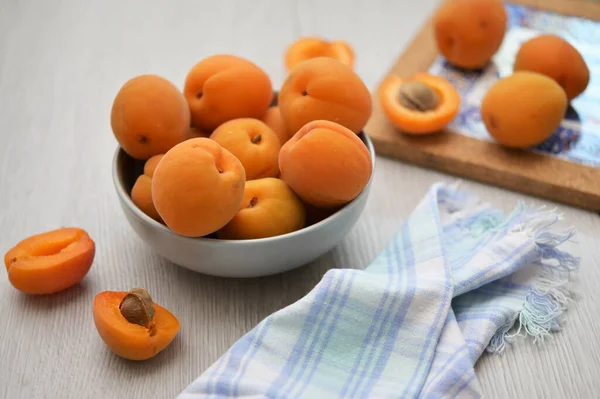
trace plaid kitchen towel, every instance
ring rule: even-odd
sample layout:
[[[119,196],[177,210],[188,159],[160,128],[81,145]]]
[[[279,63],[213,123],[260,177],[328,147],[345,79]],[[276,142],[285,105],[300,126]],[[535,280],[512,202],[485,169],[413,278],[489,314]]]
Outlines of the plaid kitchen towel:
[[[570,275],[579,266],[578,258],[558,247],[573,236],[573,230],[558,231],[559,214],[520,205],[508,216],[454,185],[436,184],[430,190],[383,252],[365,270],[337,269],[328,271],[314,289],[297,302],[270,315],[239,340],[219,359],[180,394],[178,399],[217,398],[427,398],[481,397],[481,390],[473,366],[484,351],[503,352],[505,344],[520,336],[531,336],[537,342],[560,328],[560,322],[570,297],[567,287]]]

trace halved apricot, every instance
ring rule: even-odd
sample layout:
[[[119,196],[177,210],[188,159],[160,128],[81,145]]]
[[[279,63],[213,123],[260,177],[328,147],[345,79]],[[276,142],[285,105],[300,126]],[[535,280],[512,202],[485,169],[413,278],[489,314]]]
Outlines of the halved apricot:
[[[79,228],[62,228],[31,236],[21,241],[5,254],[4,260],[10,282],[17,290],[30,294],[48,294],[58,292],[76,284],[83,279],[91,267],[95,254],[95,244],[86,231]]]
[[[379,90],[379,97],[384,113],[391,124],[406,133],[415,135],[430,134],[444,129],[455,117],[460,109],[461,99],[460,95],[454,86],[444,78],[424,72],[420,72],[409,78],[403,78],[393,75],[388,76],[382,84]]]
[[[137,287],[129,292],[111,291],[100,292],[95,297],[93,305],[93,316],[95,325],[100,336],[109,349],[119,356],[131,360],[146,360],[153,357],[163,350],[172,342],[180,328],[180,324],[177,318],[166,309],[153,302],[146,290]]]
[[[285,52],[285,62],[286,68],[289,72],[299,63],[308,59],[324,56],[334,58],[353,69],[354,64],[355,54],[350,44],[345,41],[340,40],[330,41],[317,37],[301,37],[292,43]]]

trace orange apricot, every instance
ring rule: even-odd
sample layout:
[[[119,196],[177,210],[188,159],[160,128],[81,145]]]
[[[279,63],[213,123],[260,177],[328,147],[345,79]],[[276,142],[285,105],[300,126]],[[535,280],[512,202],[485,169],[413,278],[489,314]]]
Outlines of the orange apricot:
[[[299,63],[308,59],[319,57],[329,57],[334,58],[351,68],[354,66],[355,54],[349,43],[341,40],[329,41],[316,37],[301,37],[292,43],[287,49],[284,57],[286,69],[290,71]]]
[[[5,254],[4,260],[10,282],[17,290],[29,294],[48,294],[58,292],[74,285],[83,279],[91,267],[95,256],[95,244],[86,231],[79,228],[60,228],[31,236],[21,241]]]
[[[435,41],[440,52],[450,64],[466,69],[479,69],[485,66],[499,49],[504,39],[507,26],[507,14],[502,0],[455,0],[446,2],[437,9],[433,19]]]
[[[210,138],[218,143],[224,148],[233,154],[241,163],[245,170],[246,180],[251,180],[266,177],[275,177],[279,174],[278,159],[278,155],[281,145],[276,133],[263,122],[257,119],[249,118],[240,118],[226,122],[221,125],[211,134]]]
[[[442,77],[422,72],[406,79],[393,75],[388,76],[383,82],[379,90],[379,97],[384,113],[391,124],[408,134],[428,134],[442,130],[454,119],[460,108],[461,99],[460,95],[454,86]]]
[[[121,88],[114,99],[111,111],[111,127],[116,138],[123,150],[135,159],[146,160],[154,155],[164,153],[175,145],[184,140],[188,131],[190,122],[190,110],[185,98],[176,86],[169,81],[159,76],[149,74],[135,77],[127,81]]]
[[[157,166],[152,179],[152,198],[158,214],[170,229],[183,236],[198,237],[210,234],[220,229],[234,217],[242,202],[246,177],[244,167],[236,157],[212,139],[204,138],[192,138],[177,145],[166,153]]]
[[[306,219],[304,207],[300,199],[283,180],[271,177],[246,181],[243,201],[238,213],[227,225],[217,232],[217,239],[253,239],[277,236],[299,230],[305,226]]]
[[[154,171],[159,162],[162,158],[164,154],[158,154],[150,158],[145,162],[143,170],[145,175],[151,178],[153,177]]]
[[[211,132],[197,127],[193,125],[189,129],[186,139],[194,138],[203,137],[207,138],[210,137]]]
[[[261,119],[264,123],[272,129],[277,135],[282,145],[290,139],[293,134],[289,133],[284,124],[281,114],[279,106],[270,106],[267,110]]]
[[[523,70],[541,73],[550,77],[556,81],[565,90],[568,100],[570,101],[579,96],[587,88],[590,77],[590,72],[586,63],[582,56],[574,46],[564,39],[554,34],[541,34],[523,43],[519,49],[516,56],[513,68],[514,72]]]
[[[112,291],[99,292],[95,297],[93,304],[93,317],[96,328],[100,337],[110,350],[117,355],[129,360],[139,361],[150,359],[165,349],[174,339],[180,328],[179,320],[165,308],[153,302],[148,292],[142,288],[135,288],[128,292]]]
[[[208,57],[197,63],[189,72],[185,80],[184,93],[190,106],[192,123],[199,128],[209,131],[216,129],[220,124],[232,119],[245,117],[256,118],[262,117],[271,103],[273,97],[272,84],[268,75],[255,64],[248,60],[232,55],[221,54]]]
[[[152,178],[146,175],[140,175],[135,182],[131,192],[131,197],[132,201],[140,210],[153,219],[161,223],[161,218],[156,209],[153,202],[151,190],[152,186]]]
[[[308,123],[297,132],[280,150],[279,161],[281,177],[303,201],[317,207],[324,208],[332,208],[344,205],[355,198],[366,187],[372,172],[372,164],[370,154],[366,146],[355,133],[343,126],[334,122],[323,120],[317,120]]]
[[[361,79],[352,69],[335,59],[327,57],[316,57],[303,62],[294,67],[282,85],[278,100],[283,120],[287,130],[294,134],[306,124],[314,120],[327,120],[335,122],[358,134],[363,128],[370,117],[372,110],[372,102],[370,92]]]
[[[510,75],[500,79],[489,88],[482,100],[481,107],[481,117],[490,135],[498,142],[508,147],[526,148],[538,145],[547,139],[558,129],[567,109],[568,103],[565,92],[556,81],[545,75],[528,71],[518,71]]]

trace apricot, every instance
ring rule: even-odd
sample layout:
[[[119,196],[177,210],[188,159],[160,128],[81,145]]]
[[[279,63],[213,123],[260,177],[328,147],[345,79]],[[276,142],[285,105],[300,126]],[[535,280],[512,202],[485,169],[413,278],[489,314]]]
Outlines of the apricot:
[[[372,102],[369,90],[361,79],[352,69],[335,59],[327,57],[316,57],[303,62],[294,67],[282,85],[278,100],[283,120],[287,130],[293,134],[308,123],[314,120],[327,120],[335,122],[358,134],[363,128],[370,117],[372,110]]]
[[[283,180],[271,177],[246,181],[242,204],[237,214],[227,225],[217,232],[217,239],[256,239],[277,236],[296,231],[304,227],[306,222],[306,217],[303,204],[299,198]]]
[[[111,113],[111,124],[112,130],[119,144],[131,157],[142,160],[146,160],[154,155],[165,153],[171,148],[185,139],[190,126],[190,110],[185,98],[178,88],[169,81],[159,76],[149,74],[135,77],[127,81],[119,90],[113,102]]]
[[[582,56],[576,48],[563,38],[553,34],[542,34],[523,43],[519,49],[516,56],[513,69],[517,71],[523,70],[541,73],[550,77],[556,81],[565,91],[568,99],[570,101],[579,96],[587,88],[590,77],[590,72],[586,63]]]
[[[507,26],[507,14],[502,0],[454,0],[446,2],[438,8],[433,18],[434,36],[437,46],[440,52],[450,64],[466,69],[479,69],[485,67],[499,49],[504,39]]]
[[[354,132],[347,128],[334,122],[323,120],[318,120],[307,123],[280,149],[279,162],[282,178],[303,201],[317,207],[324,208],[332,208],[344,205],[354,199],[366,187],[372,172],[372,165],[369,151],[366,146]]]
[[[165,349],[174,339],[180,328],[180,324],[177,318],[166,309],[153,302],[149,293],[144,288],[135,288],[128,292],[112,291],[99,292],[95,297],[93,304],[93,316],[95,325],[100,337],[110,350],[117,355],[126,359],[137,361],[150,359]]]
[[[146,175],[140,175],[135,182],[131,192],[131,198],[133,203],[143,212],[148,216],[157,221],[162,223],[162,220],[155,207],[153,202],[151,188],[152,190],[152,178]]]
[[[152,178],[157,165],[162,158],[164,154],[158,154],[150,158],[145,162],[143,171],[145,176]]]
[[[61,228],[30,236],[19,242],[5,254],[4,260],[10,282],[17,290],[29,294],[49,294],[61,291],[74,285],[83,279],[91,268],[95,254],[95,243],[90,237],[87,232],[79,228]]]
[[[255,64],[248,60],[232,55],[221,54],[208,57],[197,63],[189,72],[185,80],[184,93],[190,106],[192,123],[199,128],[209,131],[216,129],[219,125],[229,120],[243,117],[258,118],[262,117],[271,103],[273,97],[272,84],[268,75]]]
[[[455,87],[443,77],[421,72],[406,79],[393,75],[388,76],[382,84],[379,90],[380,101],[385,115],[392,125],[408,134],[428,134],[442,130],[454,119],[460,109],[461,97]]]
[[[152,179],[152,198],[158,214],[169,228],[180,235],[194,237],[204,236],[219,230],[235,216],[242,202],[246,177],[244,167],[236,157],[211,138],[192,138],[175,146],[165,154],[157,166]]]
[[[317,57],[329,57],[334,58],[350,68],[354,67],[355,54],[349,43],[341,40],[329,41],[316,37],[301,37],[292,43],[285,52],[285,66],[288,71],[292,70],[296,65],[305,60]]]
[[[534,72],[524,71],[519,71],[500,79],[492,85],[482,99],[481,108],[481,117],[490,135],[498,142],[508,147],[525,148],[535,146],[541,143],[551,136],[558,128],[565,115],[568,103],[565,92],[556,81],[545,75]]]
[[[210,138],[218,143],[234,155],[241,163],[245,170],[246,180],[251,180],[266,177],[275,177],[279,175],[278,159],[278,155],[281,145],[276,133],[263,122],[257,119],[249,118],[241,118],[227,121],[221,125],[211,134]]]
[[[279,106],[270,106],[267,110],[261,119],[264,123],[272,129],[277,135],[282,146],[293,135],[288,131],[285,126],[282,118]]]
[[[192,125],[189,129],[186,139],[194,138],[203,137],[207,138],[210,137],[211,132]]]

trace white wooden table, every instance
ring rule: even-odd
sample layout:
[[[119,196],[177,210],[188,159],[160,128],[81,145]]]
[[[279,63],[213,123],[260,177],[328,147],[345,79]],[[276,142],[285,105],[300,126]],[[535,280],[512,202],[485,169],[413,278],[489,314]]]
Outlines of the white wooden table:
[[[72,224],[87,229],[98,245],[95,263],[82,284],[51,297],[29,297],[14,290],[5,277],[0,278],[0,398],[172,398],[179,393],[242,335],[269,314],[305,295],[329,267],[364,267],[383,248],[432,183],[454,178],[379,157],[372,192],[363,216],[342,245],[313,264],[282,275],[250,280],[228,280],[196,274],[160,260],[136,237],[121,213],[111,179],[111,161],[116,144],[109,125],[110,106],[118,88],[128,79],[141,73],[157,73],[181,86],[190,67],[201,58],[214,53],[231,53],[250,58],[267,71],[278,88],[284,78],[283,53],[287,45],[300,35],[312,34],[349,40],[358,54],[356,69],[371,90],[434,7],[436,0],[289,0],[203,0],[87,0],[1,0],[0,5],[0,241],[3,253],[19,240],[32,234]],[[580,293],[570,311],[565,329],[540,348],[528,341],[509,348],[504,356],[483,356],[476,367],[486,395],[491,398],[591,398],[600,396],[600,244],[600,217],[592,213],[557,205],[580,234],[573,249],[584,258],[577,288]],[[150,361],[139,363],[125,361],[111,354],[98,337],[92,318],[92,300],[102,290],[127,290],[134,286],[146,286],[157,302],[171,310],[180,320],[182,329],[171,347]],[[506,210],[522,200],[545,202],[468,181],[465,186]]]

